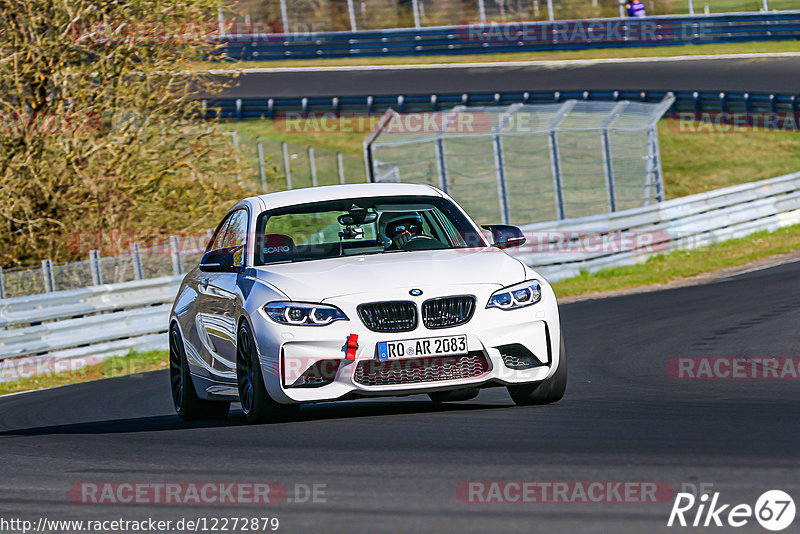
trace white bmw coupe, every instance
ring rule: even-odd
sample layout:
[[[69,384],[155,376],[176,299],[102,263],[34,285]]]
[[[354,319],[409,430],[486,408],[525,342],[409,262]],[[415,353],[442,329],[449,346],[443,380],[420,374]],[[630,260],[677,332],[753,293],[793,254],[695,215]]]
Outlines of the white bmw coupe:
[[[517,405],[552,403],[562,398],[566,385],[567,365],[556,299],[550,285],[534,271],[502,250],[523,245],[525,238],[518,228],[505,225],[484,226],[493,234],[493,245],[488,244],[481,230],[451,198],[431,186],[405,184],[366,184],[310,188],[251,197],[236,204],[219,224],[199,265],[185,276],[171,312],[169,328],[171,389],[175,408],[182,419],[225,418],[231,402],[239,401],[248,422],[281,421],[302,403],[425,393],[436,403],[474,398],[481,388],[505,386]]]

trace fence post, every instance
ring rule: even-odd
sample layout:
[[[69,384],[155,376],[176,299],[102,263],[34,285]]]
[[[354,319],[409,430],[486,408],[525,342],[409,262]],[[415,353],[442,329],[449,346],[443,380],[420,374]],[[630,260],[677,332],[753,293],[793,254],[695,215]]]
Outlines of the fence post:
[[[656,126],[652,126],[649,131],[652,137],[652,148],[654,160],[653,168],[655,173],[654,180],[654,184],[656,187],[656,199],[659,203],[665,201],[665,192],[664,188],[662,164],[660,158],[660,150]]]
[[[265,169],[265,161],[263,147],[263,143],[261,137],[257,137],[257,149],[259,165],[259,169],[262,188],[262,192],[267,193],[267,185]]]
[[[292,190],[291,168],[289,154],[288,150],[288,146],[286,142],[282,142],[282,148],[286,181],[288,190]]]
[[[420,27],[420,22],[419,7],[418,0],[412,0],[412,8],[415,27],[417,29],[421,28]]]
[[[763,0],[763,9],[765,12],[769,11],[769,9],[768,0]]]
[[[559,219],[566,219],[565,203],[559,153],[557,137],[557,129],[562,120],[566,117],[576,104],[575,100],[569,100],[563,103],[548,125],[549,143],[551,154],[551,164],[557,208]]]
[[[169,241],[171,253],[172,258],[173,270],[174,275],[179,275],[183,273],[180,252],[179,244],[179,240],[178,236],[174,235],[169,237]]]
[[[343,160],[343,156],[341,152],[337,152],[337,164],[339,180],[339,183],[343,185],[346,183],[345,177]]]
[[[493,143],[495,167],[497,180],[501,219],[502,224],[509,224],[510,218],[507,185],[506,180],[502,140],[501,135],[497,134],[493,136]]]
[[[55,284],[53,271],[52,266],[52,262],[49,258],[45,260],[42,260],[42,270],[44,281],[45,288],[45,292],[55,292]]]
[[[695,15],[694,6],[693,0],[688,0],[688,7],[689,15]]]
[[[619,116],[628,105],[627,101],[617,103],[611,111],[605,118],[601,126],[601,137],[603,154],[603,158],[608,198],[609,212],[616,212],[616,199],[615,186],[612,156],[610,146],[609,129],[614,120]]]
[[[646,173],[646,178],[644,190],[643,202],[642,206],[647,206],[650,202],[652,194],[652,189],[656,188],[656,199],[657,201],[660,195],[658,189],[656,163],[655,149],[653,137],[654,137],[654,130],[652,127],[648,129],[647,150]]]
[[[222,8],[218,8],[218,29],[220,38],[225,37],[225,27],[224,16]]]
[[[435,142],[435,152],[439,182],[439,187],[443,192],[448,193],[449,186],[447,176],[446,158],[442,139],[438,138]]]
[[[141,256],[141,252],[139,243],[135,242],[131,245],[131,252],[134,275],[135,280],[140,280],[144,279],[143,265]]]
[[[0,267],[0,299],[4,299],[6,298],[6,294],[2,267]]]
[[[98,286],[103,284],[102,273],[100,267],[100,258],[98,250],[89,250],[89,257],[90,267],[93,285]]]
[[[347,3],[350,21],[351,31],[357,31],[357,26],[353,0],[347,0]],[[282,3],[286,1],[282,0]]]
[[[620,18],[624,18],[626,14],[625,11],[625,1],[623,0],[618,0],[619,10],[619,16]]]
[[[308,150],[308,156],[309,164],[311,175],[312,183],[312,187],[317,187],[318,183],[316,168],[314,152],[314,148],[309,146],[307,150]]]
[[[550,21],[554,21],[555,20],[554,15],[553,0],[547,0],[548,13],[548,17]]]
[[[479,18],[480,23],[484,24],[486,23],[486,19],[485,6],[484,0],[478,0]]]
[[[283,28],[284,35],[290,33],[286,0],[280,0],[280,8]]]

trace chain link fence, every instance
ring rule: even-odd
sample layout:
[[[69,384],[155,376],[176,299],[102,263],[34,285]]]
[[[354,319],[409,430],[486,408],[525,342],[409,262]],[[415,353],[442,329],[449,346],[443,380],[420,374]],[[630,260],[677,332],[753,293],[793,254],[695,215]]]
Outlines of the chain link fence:
[[[563,20],[620,17],[626,16],[625,7],[630,0],[248,0],[239,4],[239,9],[219,13],[226,34],[267,33],[307,34],[312,32],[374,30],[396,28],[415,28],[479,23]],[[642,0],[647,15],[712,14],[800,9],[799,0]]]
[[[569,100],[563,103],[469,108],[459,106],[450,111],[402,114],[389,110],[364,143],[373,182],[427,183],[446,191],[480,223],[524,224],[592,215],[652,204],[664,199],[656,123],[674,101],[671,94],[658,104],[625,101],[607,102]]]

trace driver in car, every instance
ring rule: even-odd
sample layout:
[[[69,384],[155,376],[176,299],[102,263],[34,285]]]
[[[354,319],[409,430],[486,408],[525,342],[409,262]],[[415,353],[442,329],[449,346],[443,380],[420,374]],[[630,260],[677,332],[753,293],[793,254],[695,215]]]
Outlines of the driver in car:
[[[416,212],[408,212],[404,213],[391,213],[383,215],[381,222],[383,229],[382,233],[392,241],[386,249],[401,250],[413,237],[423,236],[423,222],[421,216]]]

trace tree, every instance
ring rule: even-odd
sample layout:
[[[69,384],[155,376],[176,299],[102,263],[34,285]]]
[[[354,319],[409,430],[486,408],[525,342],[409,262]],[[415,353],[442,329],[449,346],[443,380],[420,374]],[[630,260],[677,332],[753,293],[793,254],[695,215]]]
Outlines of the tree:
[[[59,261],[85,258],[87,252],[71,246],[82,233],[125,232],[154,236],[208,228],[239,198],[248,194],[249,185],[240,183],[238,161],[230,146],[224,148],[207,124],[199,120],[200,106],[196,95],[214,93],[211,78],[185,74],[193,62],[213,52],[217,4],[212,0],[0,0],[0,253],[0,263],[6,266],[30,263],[47,257]]]

